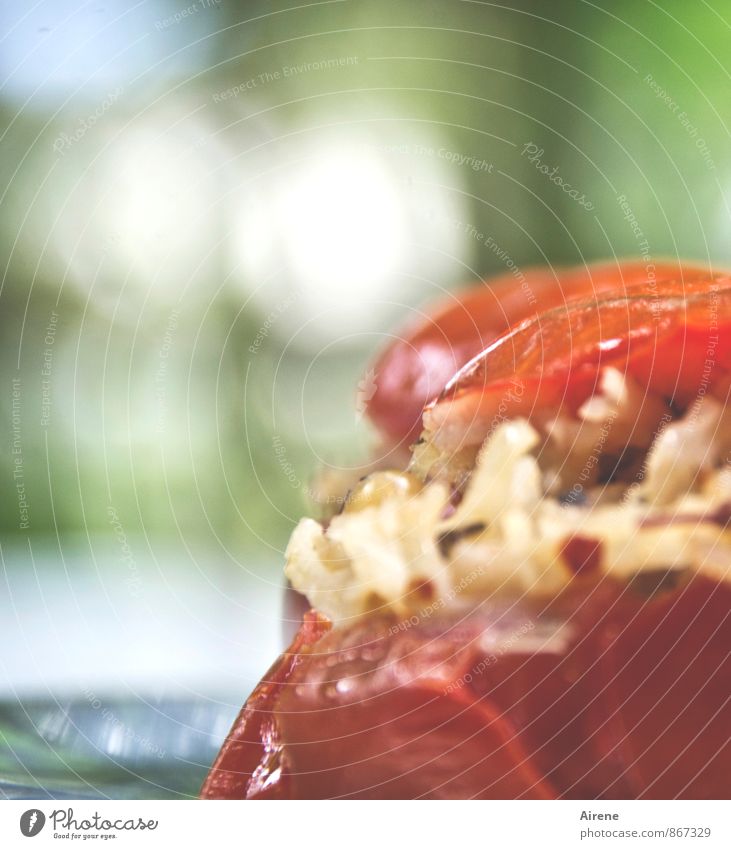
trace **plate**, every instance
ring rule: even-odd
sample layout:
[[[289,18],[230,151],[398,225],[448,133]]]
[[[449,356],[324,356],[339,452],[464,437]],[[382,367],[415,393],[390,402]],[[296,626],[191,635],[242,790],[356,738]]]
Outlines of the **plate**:
[[[170,700],[151,701],[111,700],[95,698],[90,701],[5,702],[0,707],[0,796],[9,799],[170,799],[195,798],[208,770],[238,710],[234,703]]]

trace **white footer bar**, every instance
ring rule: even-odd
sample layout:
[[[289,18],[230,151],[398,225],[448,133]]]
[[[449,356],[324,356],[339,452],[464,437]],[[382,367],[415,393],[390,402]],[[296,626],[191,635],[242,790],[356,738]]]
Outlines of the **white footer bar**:
[[[368,849],[432,849],[454,849],[458,846],[507,847],[551,849],[555,847],[635,847],[690,846],[706,849],[731,846],[731,819],[729,802],[704,801],[632,802],[513,802],[455,802],[343,801],[319,802],[68,801],[6,801],[0,804],[0,847],[89,845],[186,847],[194,845],[209,849],[221,847],[268,847]]]

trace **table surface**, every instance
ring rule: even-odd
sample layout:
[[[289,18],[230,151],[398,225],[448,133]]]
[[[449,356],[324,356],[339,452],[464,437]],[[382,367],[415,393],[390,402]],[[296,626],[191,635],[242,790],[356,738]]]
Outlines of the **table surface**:
[[[169,547],[146,553],[139,540],[130,545],[133,561],[107,542],[83,539],[73,542],[1,546],[3,590],[0,594],[0,614],[6,645],[0,657],[0,798],[177,798],[194,796],[242,701],[282,648],[282,560],[277,553],[231,558]]]

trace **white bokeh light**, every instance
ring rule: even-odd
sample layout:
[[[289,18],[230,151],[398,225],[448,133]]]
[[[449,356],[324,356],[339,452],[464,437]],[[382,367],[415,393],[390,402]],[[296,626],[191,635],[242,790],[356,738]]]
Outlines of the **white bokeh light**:
[[[212,128],[194,114],[169,127],[172,117],[162,114],[154,121],[125,125],[121,114],[111,116],[107,127],[95,137],[85,137],[59,155],[58,182],[49,193],[49,216],[55,216],[48,245],[57,264],[65,270],[66,283],[90,295],[96,309],[122,320],[127,318],[135,322],[145,301],[151,306],[170,303],[205,286],[218,270],[224,217],[220,204],[226,190],[225,163],[227,152],[211,138]],[[93,157],[73,184],[65,180],[89,156]],[[60,211],[55,197],[63,190],[64,204]]]
[[[282,335],[296,333],[297,342],[315,344],[354,333],[384,330],[400,315],[399,303],[411,303],[430,288],[417,277],[421,274],[447,281],[455,260],[463,257],[464,243],[456,229],[444,224],[444,211],[460,206],[459,194],[446,189],[439,160],[411,160],[408,175],[389,161],[378,146],[343,140],[317,148],[308,155],[256,178],[240,191],[241,218],[235,232],[237,273],[246,289],[252,290],[264,313],[295,297],[296,307],[278,316],[276,331]]]
[[[311,296],[321,299],[340,298],[346,285],[352,299],[381,290],[399,267],[406,252],[404,210],[390,176],[377,160],[365,152],[347,153],[325,153],[315,163],[297,175],[291,185],[284,188],[279,201],[289,261]]]

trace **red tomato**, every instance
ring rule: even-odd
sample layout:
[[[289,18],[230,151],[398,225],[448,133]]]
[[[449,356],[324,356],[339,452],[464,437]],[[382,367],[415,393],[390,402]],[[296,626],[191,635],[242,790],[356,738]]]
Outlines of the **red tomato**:
[[[316,637],[311,624],[250,699],[232,730],[204,786],[204,798],[731,798],[731,750],[728,746],[728,682],[731,678],[731,617],[731,587],[698,576],[682,587],[650,598],[607,580],[590,589],[574,587],[547,607],[534,601],[508,603],[502,608],[484,605],[467,618],[426,617],[414,625],[376,617]]]
[[[667,279],[677,280],[681,286],[696,277],[708,275],[708,269],[697,265],[675,262],[663,262],[651,267],[640,261],[602,263],[567,269],[528,268],[524,273],[522,282],[511,273],[487,280],[430,308],[425,319],[409,327],[381,354],[374,364],[376,390],[368,406],[368,415],[388,442],[410,444],[418,438],[421,428],[421,415],[425,404],[438,396],[450,378],[466,363],[518,322],[563,304],[596,295],[609,294],[620,296],[638,286],[651,293],[658,282]]]
[[[683,409],[701,394],[713,394],[717,387],[723,401],[728,391],[731,368],[731,277],[659,283],[655,294],[577,303],[552,310],[534,319],[526,320],[502,336],[462,368],[426,412],[423,420],[439,445],[451,449],[482,442],[492,422],[516,416],[541,419],[563,409],[573,413],[596,390],[601,370],[610,365],[632,376],[646,390]]]

